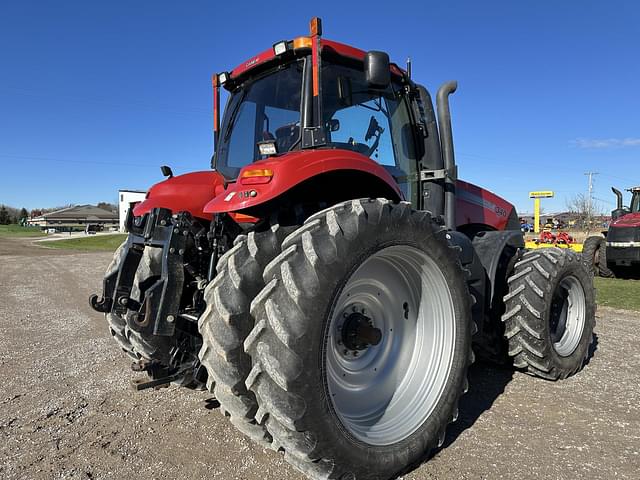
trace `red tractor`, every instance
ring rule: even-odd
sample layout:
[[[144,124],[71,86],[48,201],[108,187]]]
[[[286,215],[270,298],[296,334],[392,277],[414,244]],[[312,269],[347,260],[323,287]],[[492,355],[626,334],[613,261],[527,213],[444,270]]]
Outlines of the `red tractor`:
[[[592,236],[587,238],[583,247],[583,256],[586,264],[591,265],[595,276],[612,277],[640,277],[640,186],[627,189],[632,195],[630,207],[623,206],[623,195],[618,189],[611,187],[617,198],[617,207],[612,212],[612,221],[604,236]]]
[[[115,340],[135,360],[134,367],[151,375],[135,384],[140,389],[172,383],[211,390],[234,425],[257,442],[285,452],[285,459],[311,478],[354,479],[387,479],[419,463],[444,442],[446,426],[458,418],[458,400],[467,389],[467,369],[477,353],[498,359],[511,357],[515,367],[549,380],[563,379],[581,369],[589,353],[594,323],[594,289],[586,268],[574,252],[555,248],[527,252],[514,206],[494,194],[457,178],[448,99],[457,83],[447,82],[437,92],[437,120],[429,93],[382,52],[361,50],[321,38],[321,21],[313,19],[310,35],[276,44],[232,70],[213,76],[215,150],[211,170],[175,176],[164,166],[165,180],[153,186],[127,219],[128,239],[118,250],[104,280],[102,297],[91,297],[92,308],[105,313]],[[229,91],[229,100],[219,125],[220,87]]]

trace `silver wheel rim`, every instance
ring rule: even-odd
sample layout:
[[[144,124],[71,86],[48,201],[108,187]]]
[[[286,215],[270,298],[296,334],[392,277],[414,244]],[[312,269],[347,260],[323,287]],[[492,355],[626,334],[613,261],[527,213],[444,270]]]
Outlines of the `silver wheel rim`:
[[[417,248],[403,245],[384,248],[367,258],[350,277],[333,307],[327,338],[325,354],[326,380],[333,407],[345,428],[356,438],[370,445],[381,446],[394,444],[410,436],[429,418],[441,397],[448,380],[454,355],[456,334],[454,305],[446,278],[434,260]],[[369,318],[372,326],[382,331],[381,343],[359,350],[346,349],[341,332],[346,318],[353,312],[361,313]]]
[[[551,333],[554,344],[554,348],[559,355],[564,356],[569,356],[575,351],[580,341],[584,329],[586,313],[586,299],[583,287],[578,279],[574,276],[568,276],[561,281],[558,288],[563,290],[562,295],[564,298],[557,321],[552,318],[552,326]]]

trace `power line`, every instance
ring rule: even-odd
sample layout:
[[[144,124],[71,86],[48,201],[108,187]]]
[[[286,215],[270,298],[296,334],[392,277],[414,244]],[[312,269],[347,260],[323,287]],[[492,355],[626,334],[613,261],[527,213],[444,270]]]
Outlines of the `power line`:
[[[42,161],[64,163],[83,164],[87,164],[111,166],[119,166],[142,167],[148,168],[151,167],[155,167],[159,164],[143,164],[119,162],[108,162],[88,160],[76,160],[55,158],[31,156],[27,156],[7,154],[0,154],[0,158],[11,158],[21,160],[25,160]]]
[[[177,108],[172,105],[156,103],[150,103],[138,100],[129,100],[122,102],[113,101],[105,98],[95,97],[81,97],[62,94],[58,92],[49,93],[41,91],[10,87],[0,87],[0,92],[10,92],[11,95],[19,95],[27,97],[44,98],[51,100],[63,100],[68,103],[102,105],[119,109],[140,109],[152,111],[162,112],[166,114],[179,115],[211,116],[212,114],[209,109],[198,107],[186,107],[182,106]]]

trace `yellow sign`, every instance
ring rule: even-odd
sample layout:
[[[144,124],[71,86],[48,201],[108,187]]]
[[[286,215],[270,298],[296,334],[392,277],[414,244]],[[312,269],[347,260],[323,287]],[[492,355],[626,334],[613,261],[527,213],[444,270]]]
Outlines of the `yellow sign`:
[[[552,191],[532,191],[534,192],[529,192],[530,199],[531,198],[550,198],[554,197],[554,192]]]

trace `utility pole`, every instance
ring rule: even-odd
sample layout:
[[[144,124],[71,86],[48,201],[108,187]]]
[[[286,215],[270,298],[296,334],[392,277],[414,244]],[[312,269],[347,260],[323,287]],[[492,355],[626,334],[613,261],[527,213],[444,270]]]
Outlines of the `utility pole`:
[[[593,179],[593,176],[599,174],[599,172],[585,172],[584,175],[588,176],[588,209],[587,213],[588,229],[591,227],[592,213]]]

